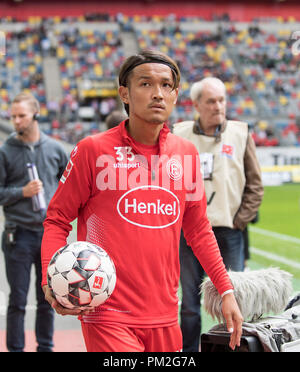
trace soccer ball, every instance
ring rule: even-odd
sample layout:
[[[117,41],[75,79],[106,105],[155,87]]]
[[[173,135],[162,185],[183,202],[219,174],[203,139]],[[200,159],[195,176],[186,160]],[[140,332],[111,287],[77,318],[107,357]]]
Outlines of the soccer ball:
[[[48,285],[57,301],[63,306],[70,309],[86,309],[95,307],[104,303],[110,296],[115,288],[116,280],[116,272],[114,264],[110,257],[103,249],[96,245],[85,241],[77,241],[60,248],[53,256],[48,266],[47,275]]]

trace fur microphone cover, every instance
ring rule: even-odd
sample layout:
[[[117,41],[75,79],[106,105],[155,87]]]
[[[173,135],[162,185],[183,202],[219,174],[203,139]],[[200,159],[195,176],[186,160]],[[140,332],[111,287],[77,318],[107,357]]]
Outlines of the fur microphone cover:
[[[234,288],[234,293],[241,312],[245,321],[255,321],[264,314],[272,313],[276,315],[282,312],[287,305],[292,292],[291,274],[277,268],[268,268],[259,270],[240,272],[229,271],[228,273]],[[207,313],[211,315],[213,319],[217,318],[220,323],[224,320],[221,307],[222,305],[222,300],[215,287],[209,278],[206,278],[201,287],[201,292],[204,298],[204,308]]]

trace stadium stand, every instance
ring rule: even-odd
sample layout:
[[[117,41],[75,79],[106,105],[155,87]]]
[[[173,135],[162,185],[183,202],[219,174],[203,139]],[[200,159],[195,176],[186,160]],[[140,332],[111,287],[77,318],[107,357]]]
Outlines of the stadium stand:
[[[113,4],[102,2],[101,11],[95,11],[95,2],[88,1],[80,7],[77,1],[72,2],[72,12],[66,4],[61,4],[54,11],[47,1],[43,6],[32,0],[14,7],[7,0],[0,11],[12,16],[2,17],[0,27],[6,34],[6,55],[0,57],[0,118],[8,120],[9,116],[9,105],[13,97],[21,90],[29,90],[35,94],[41,103],[41,124],[47,133],[74,144],[82,137],[105,129],[105,117],[114,109],[120,107],[117,95],[117,78],[118,70],[126,55],[144,48],[157,48],[173,57],[179,64],[182,74],[181,90],[177,106],[172,115],[170,123],[193,118],[195,114],[189,96],[189,90],[192,82],[205,76],[214,75],[219,77],[225,82],[228,93],[228,116],[234,119],[244,120],[248,122],[257,146],[300,145],[300,56],[292,52],[291,32],[299,28],[300,15],[296,11],[296,4],[283,7],[279,17],[276,6],[264,7],[257,2],[265,11],[260,12],[262,18],[258,18],[251,3],[244,9],[232,6],[230,13],[226,2],[214,2],[210,8],[195,2],[188,2],[184,12],[177,1],[173,2],[171,15],[168,8],[168,1],[161,2],[159,7],[155,7],[155,2],[143,2],[147,5],[141,8],[141,2],[126,3],[120,1]],[[194,15],[190,16],[192,6]],[[232,22],[237,19],[242,22]]]
[[[185,22],[170,22],[166,24],[161,22],[158,29],[147,30],[144,24],[136,24],[134,27],[140,48],[158,48],[172,57],[178,62],[182,75],[182,85],[177,107],[171,120],[177,121],[193,119],[194,113],[189,96],[190,87],[193,82],[199,80],[203,77],[211,75],[217,76],[224,81],[229,95],[228,108],[228,113],[230,117],[235,118],[242,114],[251,115],[256,115],[255,105],[249,94],[238,73],[223,41],[223,35],[220,29],[216,30],[203,28],[205,29],[199,31],[199,24],[194,20],[193,24]]]

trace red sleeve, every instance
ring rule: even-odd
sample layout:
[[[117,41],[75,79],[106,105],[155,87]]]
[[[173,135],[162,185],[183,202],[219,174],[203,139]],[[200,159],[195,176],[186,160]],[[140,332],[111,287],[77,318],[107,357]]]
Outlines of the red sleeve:
[[[189,197],[185,205],[185,210],[183,218],[182,228],[188,245],[192,248],[195,255],[201,264],[204,270],[210,278],[218,291],[221,294],[230,289],[233,289],[231,282],[222,259],[218,245],[210,223],[207,217],[206,211],[207,205],[203,182],[200,170],[200,162],[198,154],[196,156],[196,165],[193,169],[195,170],[194,179],[194,184],[197,185],[196,197]]]
[[[92,144],[90,142],[88,137],[75,147],[70,155],[70,159],[62,176],[57,190],[49,204],[46,218],[44,222],[44,232],[41,249],[42,277],[42,286],[47,284],[47,267],[53,255],[57,250],[65,245],[70,231],[72,230],[71,222],[77,218],[80,210],[85,204],[89,198],[92,189],[91,182],[92,177],[91,172],[92,167],[89,166],[89,152]]]

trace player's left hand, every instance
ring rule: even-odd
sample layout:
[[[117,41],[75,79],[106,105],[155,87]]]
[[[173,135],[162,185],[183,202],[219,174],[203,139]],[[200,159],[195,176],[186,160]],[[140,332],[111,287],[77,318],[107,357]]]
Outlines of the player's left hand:
[[[232,334],[231,335],[229,345],[232,350],[234,350],[236,346],[240,346],[240,342],[242,334],[242,328],[243,318],[233,293],[227,293],[222,299],[222,310],[224,318],[225,318],[228,332]]]

